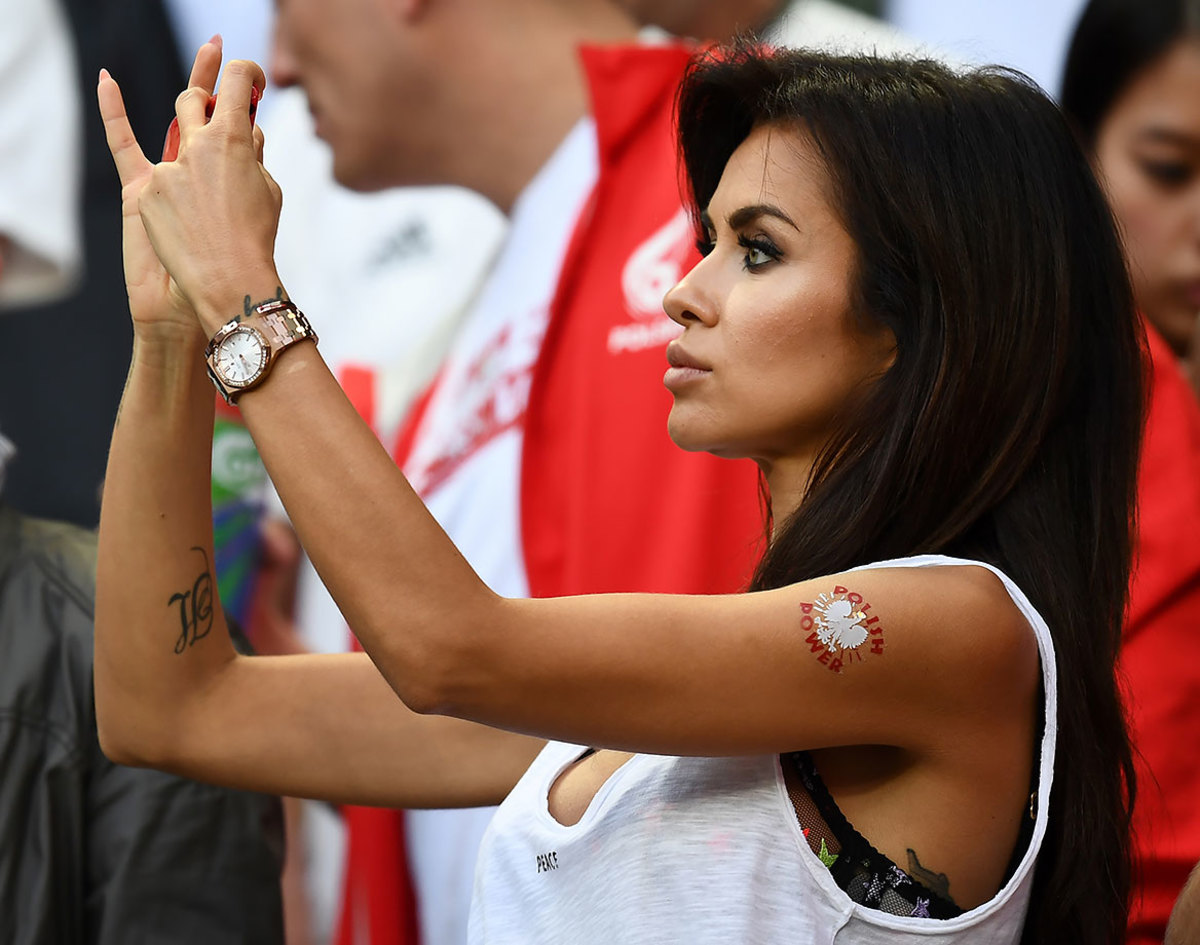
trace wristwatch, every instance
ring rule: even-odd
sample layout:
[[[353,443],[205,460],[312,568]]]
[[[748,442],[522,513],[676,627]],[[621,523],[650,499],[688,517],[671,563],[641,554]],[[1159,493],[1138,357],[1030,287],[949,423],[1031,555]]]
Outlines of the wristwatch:
[[[292,302],[285,300],[272,300],[254,307],[248,315],[239,316],[226,324],[213,336],[205,351],[209,375],[217,389],[228,403],[233,404],[241,393],[259,384],[265,377],[279,354],[290,345],[303,340],[317,341],[317,335],[305,317]]]

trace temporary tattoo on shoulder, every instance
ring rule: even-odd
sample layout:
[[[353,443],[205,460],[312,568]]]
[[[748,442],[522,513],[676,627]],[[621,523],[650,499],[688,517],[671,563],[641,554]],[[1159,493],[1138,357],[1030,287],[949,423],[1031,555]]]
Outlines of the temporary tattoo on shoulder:
[[[882,655],[884,648],[884,629],[878,617],[870,614],[870,606],[861,595],[837,584],[831,594],[822,593],[813,602],[801,602],[801,630],[807,633],[806,642],[819,661],[833,672],[841,673],[849,662],[861,662],[866,654]]]
[[[275,301],[281,301],[283,297],[283,291],[282,286],[277,286],[276,292],[275,296],[256,302],[252,302],[252,297],[248,294],[244,296],[244,312],[241,318],[249,318],[257,306],[266,304]]]
[[[174,653],[180,654],[208,635],[211,630],[213,622],[212,591],[212,579],[207,552],[199,546],[193,546],[190,550],[201,554],[204,568],[194,581],[190,590],[186,590],[173,594],[168,601],[168,608],[177,608],[181,630],[174,647]]]
[[[932,871],[922,866],[914,850],[907,848],[908,860],[908,873],[916,880],[930,890],[934,892],[947,901],[953,903],[949,893],[949,882],[946,874]]]

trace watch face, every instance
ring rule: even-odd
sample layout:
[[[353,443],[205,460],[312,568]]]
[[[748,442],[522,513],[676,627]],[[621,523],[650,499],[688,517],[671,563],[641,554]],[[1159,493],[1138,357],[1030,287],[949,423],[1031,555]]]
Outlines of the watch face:
[[[268,350],[265,341],[256,329],[246,326],[234,330],[219,343],[214,354],[214,368],[219,374],[224,383],[232,387],[244,387],[254,382],[262,373],[266,366],[268,358]]]

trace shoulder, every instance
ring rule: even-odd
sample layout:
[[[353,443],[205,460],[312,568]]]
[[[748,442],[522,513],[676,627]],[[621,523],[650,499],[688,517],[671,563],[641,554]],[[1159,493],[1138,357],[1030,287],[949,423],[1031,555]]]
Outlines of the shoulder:
[[[1007,693],[1017,681],[1036,681],[1039,647],[1037,633],[1015,596],[1021,592],[993,569],[980,563],[956,559],[917,559],[884,563],[840,576],[845,586],[858,585],[866,602],[871,594],[886,605],[886,618],[895,631],[888,642],[894,662],[901,662],[907,672],[925,671],[934,677],[952,671],[945,684],[954,687],[983,685]]]
[[[927,704],[943,711],[948,704],[964,710],[997,711],[1025,698],[1037,685],[1039,652],[1037,633],[1003,578],[985,565],[953,559],[920,558],[874,564],[861,569],[809,580],[782,590],[800,610],[800,628],[807,646],[819,661],[879,693],[883,697]],[[817,651],[817,644],[825,645],[828,655]]]

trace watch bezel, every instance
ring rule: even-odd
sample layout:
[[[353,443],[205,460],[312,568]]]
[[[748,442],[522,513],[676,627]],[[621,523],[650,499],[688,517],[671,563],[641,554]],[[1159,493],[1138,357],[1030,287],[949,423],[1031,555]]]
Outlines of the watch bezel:
[[[243,390],[255,384],[266,372],[271,362],[272,350],[270,342],[262,331],[250,324],[238,323],[219,333],[219,337],[213,339],[210,365],[226,387],[236,390]],[[223,345],[237,333],[247,333],[255,335],[263,353],[262,359],[255,373],[245,380],[236,380],[228,377],[220,367],[219,354]]]

